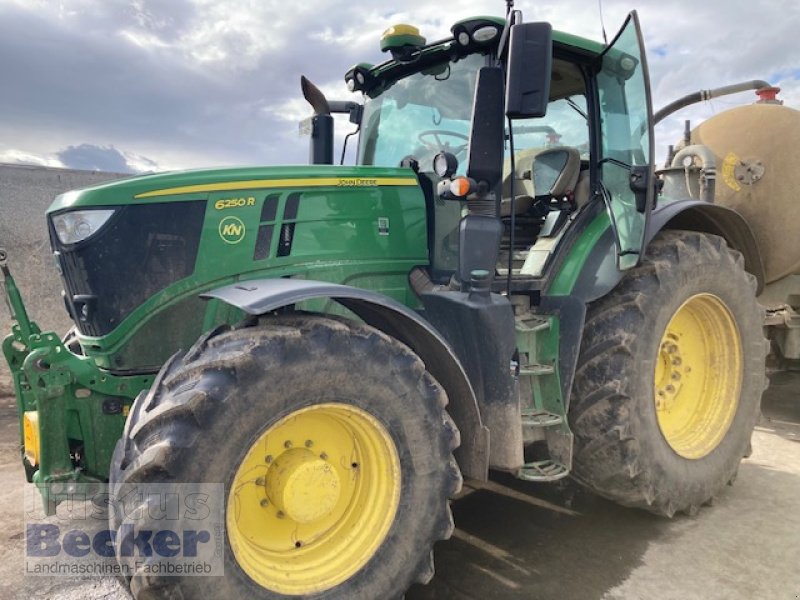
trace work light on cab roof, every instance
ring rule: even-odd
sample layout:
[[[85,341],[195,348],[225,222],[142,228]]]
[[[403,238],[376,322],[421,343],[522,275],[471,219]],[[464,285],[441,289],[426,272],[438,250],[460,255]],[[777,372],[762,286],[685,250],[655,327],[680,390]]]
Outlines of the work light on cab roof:
[[[345,75],[345,79],[348,90],[351,92],[361,91],[371,86],[372,82],[374,81],[374,77],[371,72],[373,65],[369,63],[359,63],[350,69]]]
[[[479,16],[459,21],[451,27],[451,32],[456,42],[463,48],[471,51],[479,47],[496,43],[505,25],[505,19],[499,17],[485,16]]]

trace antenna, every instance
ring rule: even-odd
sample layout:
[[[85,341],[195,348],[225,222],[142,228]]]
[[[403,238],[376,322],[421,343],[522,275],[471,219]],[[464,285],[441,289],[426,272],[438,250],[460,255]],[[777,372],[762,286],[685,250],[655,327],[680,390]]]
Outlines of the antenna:
[[[602,0],[598,0],[599,14],[601,27],[604,43],[607,47],[608,41],[606,31],[604,23],[603,14]]]

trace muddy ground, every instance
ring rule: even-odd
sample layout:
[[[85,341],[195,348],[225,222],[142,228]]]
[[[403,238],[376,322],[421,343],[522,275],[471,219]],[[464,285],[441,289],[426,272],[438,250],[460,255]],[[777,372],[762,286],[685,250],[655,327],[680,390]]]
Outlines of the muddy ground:
[[[736,483],[695,517],[658,518],[638,510],[619,507],[570,484],[528,484],[497,474],[493,482],[520,492],[522,496],[488,490],[475,491],[453,504],[457,534],[436,546],[436,576],[429,586],[414,586],[406,596],[410,600],[437,599],[578,599],[582,600],[651,599],[747,599],[796,600],[800,595],[800,374],[775,374],[762,404],[764,415],[754,435],[752,456],[743,462]],[[0,397],[0,598],[93,600],[129,597],[113,578],[81,579],[24,576],[22,563],[24,548],[22,512],[24,475],[17,458],[17,425],[12,398]]]

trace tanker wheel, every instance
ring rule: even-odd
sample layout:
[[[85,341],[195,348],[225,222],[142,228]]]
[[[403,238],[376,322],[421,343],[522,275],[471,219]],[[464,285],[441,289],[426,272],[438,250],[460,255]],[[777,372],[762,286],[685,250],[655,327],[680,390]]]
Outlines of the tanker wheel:
[[[721,237],[689,231],[664,231],[651,244],[642,265],[630,271],[613,292],[588,306],[585,329],[575,378],[569,418],[575,437],[573,477],[596,493],[625,505],[642,508],[671,517],[678,510],[692,515],[735,478],[741,458],[749,452],[751,435],[759,414],[760,399],[766,384],[765,361],[768,345],[762,332],[763,312],[755,300],[755,278],[744,271],[742,255],[730,249]]]
[[[162,482],[222,482],[226,490],[224,577],[160,577],[137,570],[129,583],[135,598],[331,598],[366,599],[399,597],[414,582],[427,583],[433,575],[432,548],[435,541],[448,538],[454,529],[448,499],[461,488],[461,476],[452,454],[460,436],[445,409],[446,395],[418,357],[405,346],[370,327],[338,319],[306,315],[285,315],[263,319],[259,326],[213,333],[167,363],[150,392],[137,398],[114,456],[111,483]],[[119,531],[121,524],[112,510],[111,530]]]

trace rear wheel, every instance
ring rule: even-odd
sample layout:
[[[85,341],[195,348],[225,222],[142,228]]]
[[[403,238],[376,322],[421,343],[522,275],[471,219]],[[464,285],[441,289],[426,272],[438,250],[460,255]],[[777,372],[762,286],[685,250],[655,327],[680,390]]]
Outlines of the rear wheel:
[[[749,451],[750,438],[758,416],[761,394],[766,384],[765,363],[767,344],[762,332],[763,312],[755,300],[755,279],[744,271],[741,254],[730,249],[720,237],[694,232],[666,231],[653,240],[643,264],[632,270],[612,293],[589,306],[569,417],[576,439],[573,475],[593,491],[618,502],[670,516],[679,511],[692,513],[709,501],[735,477],[741,458]]]
[[[297,596],[319,598],[388,598],[400,596],[414,582],[427,582],[433,574],[432,544],[450,535],[453,525],[447,498],[459,489],[462,481],[451,452],[458,445],[458,432],[445,411],[446,395],[409,348],[367,326],[322,317],[289,315],[266,319],[264,325],[214,334],[166,365],[153,390],[136,400],[112,466],[112,483],[172,481],[225,483],[226,494],[225,577],[156,577],[137,571],[130,584],[137,599],[181,593],[182,597],[281,598]]]

